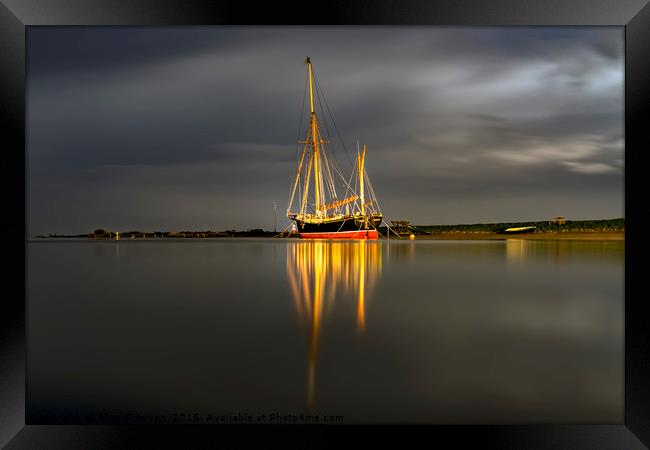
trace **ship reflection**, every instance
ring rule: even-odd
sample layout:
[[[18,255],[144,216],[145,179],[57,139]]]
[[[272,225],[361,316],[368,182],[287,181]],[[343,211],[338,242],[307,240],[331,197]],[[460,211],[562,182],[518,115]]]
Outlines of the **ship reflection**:
[[[297,313],[308,334],[309,342],[309,351],[307,381],[307,405],[309,410],[313,410],[315,398],[316,370],[319,338],[323,324],[324,314],[331,312],[335,300],[346,301],[356,301],[356,320],[358,332],[364,333],[366,328],[366,309],[368,300],[381,273],[382,255],[382,247],[380,242],[355,241],[343,242],[314,240],[291,243],[287,246],[287,275]]]

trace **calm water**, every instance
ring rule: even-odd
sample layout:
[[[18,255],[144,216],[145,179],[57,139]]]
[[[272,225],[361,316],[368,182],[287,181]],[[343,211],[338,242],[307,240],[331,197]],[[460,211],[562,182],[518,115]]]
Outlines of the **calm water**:
[[[552,422],[611,423],[623,421],[623,335],[624,241],[409,241],[341,242],[256,239],[218,239],[214,240],[88,241],[41,241],[28,243],[28,415],[50,422],[64,415],[84,421],[91,414],[111,414],[109,421],[121,414],[160,415],[168,422],[192,420],[207,422],[227,414],[340,415],[345,423],[366,422],[481,423]]]

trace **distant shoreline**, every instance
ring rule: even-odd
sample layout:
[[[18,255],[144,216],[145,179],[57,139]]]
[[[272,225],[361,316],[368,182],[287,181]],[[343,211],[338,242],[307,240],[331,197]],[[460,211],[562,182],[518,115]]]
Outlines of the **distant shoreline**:
[[[624,240],[625,218],[588,220],[580,220],[574,221],[558,217],[550,221],[538,222],[489,223],[449,225],[412,225],[407,221],[392,221],[389,239],[409,239],[412,234],[415,239],[443,240],[464,239],[585,239],[612,240]],[[37,239],[77,238],[85,238],[93,240],[138,239],[192,239],[238,237],[248,237],[265,238],[278,237],[287,238],[298,237],[296,231],[287,235],[287,228],[280,232],[256,228],[247,230],[203,231],[141,231],[137,230],[123,231],[116,231],[97,229],[89,233],[73,235],[59,235],[53,234],[36,236]],[[388,226],[379,226],[378,231],[384,239],[389,230]]]
[[[420,234],[414,236],[414,240],[495,240],[516,239],[539,240],[575,240],[579,239],[584,240],[624,240],[624,232],[551,232],[529,233],[515,234],[483,233],[479,232],[469,233]],[[400,236],[401,239],[408,239],[408,236]],[[391,239],[397,239],[395,235],[391,235]]]
[[[616,240],[620,241],[625,240],[624,232],[546,232],[510,234],[483,232],[454,232],[434,234],[413,234],[413,240],[514,240],[518,239],[533,240]],[[81,239],[110,241],[153,240],[194,240],[210,238],[214,239],[231,238],[271,238],[276,237],[282,239],[290,238],[299,239],[297,235],[285,237],[279,237],[274,233],[273,236],[267,235],[258,236],[242,235],[213,236],[159,237],[122,237],[118,239],[106,237],[92,237],[85,235],[78,235],[74,236],[68,235],[39,236],[35,238],[40,240],[73,239]],[[403,234],[398,236],[391,233],[389,240],[410,240],[409,234]],[[387,240],[384,234],[379,240]]]

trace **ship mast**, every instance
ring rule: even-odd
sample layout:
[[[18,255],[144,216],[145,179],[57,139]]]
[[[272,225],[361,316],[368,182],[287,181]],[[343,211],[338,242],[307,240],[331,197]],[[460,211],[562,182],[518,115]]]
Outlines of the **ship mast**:
[[[352,233],[347,228],[354,226],[358,234],[376,240],[377,230],[370,231],[370,227],[374,228],[379,225],[383,217],[379,208],[372,185],[365,168],[366,144],[361,152],[357,141],[357,166],[348,158],[353,167],[349,180],[344,177],[334,157],[333,149],[328,148],[331,142],[322,138],[318,123],[316,111],[316,102],[323,113],[325,138],[328,138],[327,113],[332,121],[335,129],[338,133],[336,126],[314,71],[311,59],[307,56],[306,60],[309,89],[310,123],[305,133],[302,118],[305,108],[305,96],[303,96],[299,133],[304,132],[305,139],[298,142],[303,145],[296,174],[290,194],[287,216],[296,222],[301,234],[316,236],[325,233],[333,235]],[[335,174],[338,181],[344,183],[345,194],[343,199],[339,199],[336,191]],[[292,205],[298,188],[297,198],[301,198],[299,211],[292,212]],[[354,182],[357,176],[358,185]]]
[[[299,141],[303,146],[296,175],[291,190],[287,212],[287,217],[296,217],[300,216],[301,220],[320,222],[327,220],[341,213],[342,207],[358,200],[358,195],[355,188],[351,187],[352,180],[346,181],[327,152],[326,146],[329,142],[322,138],[316,112],[316,100],[320,101],[320,87],[314,71],[311,60],[308,56],[305,60],[308,70],[310,122],[306,132],[306,139]],[[338,199],[334,174],[338,174],[352,194],[343,199]],[[300,208],[297,214],[291,213],[291,207],[299,185],[300,189]],[[309,203],[312,189],[314,204]],[[366,177],[365,172],[360,178],[365,187],[363,179]],[[327,212],[333,210],[333,215]]]
[[[359,155],[358,153],[358,174],[359,178],[360,198],[360,203],[361,215],[365,217],[365,213],[364,182],[364,168],[366,149],[366,145],[364,144],[362,153]]]
[[[323,190],[321,174],[320,172],[321,168],[319,141],[319,136],[315,108],[314,109],[313,86],[312,63],[308,56],[305,61],[308,66],[309,76],[309,91],[310,97],[311,119],[310,129],[311,131],[311,142],[313,149],[314,179],[315,207],[316,215],[322,215],[321,206],[323,195]]]

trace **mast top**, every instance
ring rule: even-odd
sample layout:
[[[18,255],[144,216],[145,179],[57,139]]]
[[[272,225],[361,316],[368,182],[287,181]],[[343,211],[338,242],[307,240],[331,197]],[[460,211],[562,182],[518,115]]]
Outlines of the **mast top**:
[[[315,117],[315,113],[313,95],[313,91],[312,70],[312,66],[311,62],[310,57],[306,57],[305,63],[308,65],[309,83],[310,104],[312,117]]]

